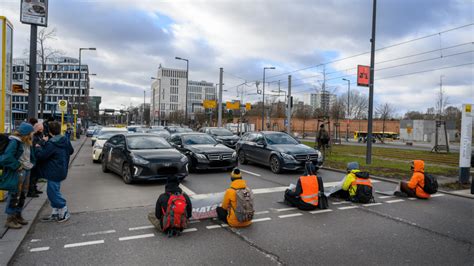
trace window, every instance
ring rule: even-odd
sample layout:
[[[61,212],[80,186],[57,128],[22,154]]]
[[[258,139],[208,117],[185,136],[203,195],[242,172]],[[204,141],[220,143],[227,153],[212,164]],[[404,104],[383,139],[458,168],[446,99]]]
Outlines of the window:
[[[178,96],[176,95],[170,95],[170,102],[176,102],[174,103],[178,102]]]
[[[170,90],[170,94],[178,94],[178,87],[171,87]]]

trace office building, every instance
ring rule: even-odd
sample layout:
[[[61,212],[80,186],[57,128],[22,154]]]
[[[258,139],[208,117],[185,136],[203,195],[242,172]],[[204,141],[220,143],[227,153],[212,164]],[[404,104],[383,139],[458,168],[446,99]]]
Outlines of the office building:
[[[330,109],[336,101],[337,97],[336,95],[326,91],[322,92],[308,94],[305,98],[305,104],[307,104],[311,106],[313,111],[317,109],[322,109],[324,113],[328,114]]]

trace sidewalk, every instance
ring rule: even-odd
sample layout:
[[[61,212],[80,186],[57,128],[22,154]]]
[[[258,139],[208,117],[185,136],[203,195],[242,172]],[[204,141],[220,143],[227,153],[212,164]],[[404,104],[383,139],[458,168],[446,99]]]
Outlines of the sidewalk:
[[[25,207],[23,213],[23,217],[30,223],[19,230],[9,230],[4,227],[4,223],[6,220],[7,216],[4,212],[6,206],[6,202],[0,202],[0,266],[7,265],[15,253],[17,249],[30,229],[39,212],[46,202],[47,201],[46,188],[46,183],[39,183],[40,189],[45,192],[37,198],[26,198]],[[87,140],[86,136],[81,136],[80,140],[71,142],[74,149],[74,153],[71,157],[70,162],[71,165],[79,151]]]

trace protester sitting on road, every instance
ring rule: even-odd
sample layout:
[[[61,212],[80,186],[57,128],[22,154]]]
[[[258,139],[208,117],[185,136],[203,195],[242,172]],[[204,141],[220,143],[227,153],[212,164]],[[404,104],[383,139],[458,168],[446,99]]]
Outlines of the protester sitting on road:
[[[400,191],[396,191],[395,194],[396,196],[409,197],[415,197],[423,199],[427,199],[430,198],[430,194],[426,193],[424,190],[425,185],[424,160],[414,160],[411,164],[411,169],[413,172],[412,176],[409,182],[401,181],[399,187]]]
[[[346,172],[347,170],[347,175],[345,176],[341,182],[341,189],[331,194],[332,197],[340,198],[342,199],[349,200],[352,195],[353,198],[356,194],[357,189],[357,185],[356,185],[352,183],[356,181],[356,173],[360,173],[359,167],[359,163],[357,162],[349,162],[347,165]]]
[[[175,233],[179,233],[186,228],[187,222],[192,217],[192,203],[188,195],[182,192],[182,190],[179,186],[179,179],[175,176],[168,177],[164,193],[160,195],[156,203],[155,213],[149,213],[148,216],[149,221],[160,231],[166,233],[170,236]]]
[[[62,181],[66,179],[68,172],[68,168],[70,156],[73,154],[74,150],[71,144],[64,136],[60,135],[61,131],[61,125],[58,121],[49,122],[49,133],[52,137],[41,147],[38,143],[36,146],[36,155],[41,177],[47,179],[47,193],[52,209],[51,215],[42,219],[42,221],[52,221],[63,222],[67,221],[70,217],[66,202],[60,190]]]
[[[298,179],[296,187],[293,189],[287,189],[285,192],[285,202],[289,205],[297,208],[301,210],[313,210],[318,208],[319,202],[321,195],[324,195],[324,185],[322,179],[316,175],[316,168],[311,162],[307,162],[305,166],[305,174]]]
[[[36,164],[32,169],[31,171],[30,178],[29,190],[27,196],[30,197],[39,197],[39,193],[40,194],[44,193],[38,189],[37,186],[38,179],[41,178],[39,169]],[[46,141],[43,135],[43,130],[44,128],[42,123],[35,123],[33,127],[34,128],[33,143],[33,147],[39,146],[43,146]],[[30,122],[31,124],[31,120],[30,118]]]
[[[8,215],[5,227],[12,229],[20,229],[23,225],[27,225],[28,223],[22,216],[22,212],[24,205],[26,195],[28,191],[30,171],[33,168],[35,161],[34,153],[32,149],[32,143],[33,127],[30,123],[22,122],[9,138],[8,144],[4,152],[0,157],[0,159],[3,169],[1,180],[16,179],[17,181],[15,187],[8,191],[8,195],[5,213]]]
[[[254,213],[253,202],[253,194],[250,188],[247,187],[246,182],[242,178],[240,169],[236,168],[231,172],[231,185],[226,191],[221,206],[216,209],[217,214],[219,219],[232,227],[246,227],[251,225]]]

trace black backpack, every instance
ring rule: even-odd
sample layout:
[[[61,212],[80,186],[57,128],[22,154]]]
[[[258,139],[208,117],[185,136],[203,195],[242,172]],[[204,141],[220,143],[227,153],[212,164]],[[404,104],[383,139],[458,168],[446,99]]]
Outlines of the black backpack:
[[[367,203],[374,202],[373,191],[371,186],[358,184],[357,187],[356,194],[352,201],[365,204]],[[356,175],[357,178],[368,179],[369,179],[369,173],[367,172],[357,172]]]
[[[3,154],[5,151],[9,143],[9,135],[4,133],[0,133],[0,154]]]
[[[433,194],[437,193],[438,189],[438,183],[436,177],[433,176],[433,175],[426,173],[424,173],[424,187],[422,188],[424,192],[425,192],[428,194]]]

